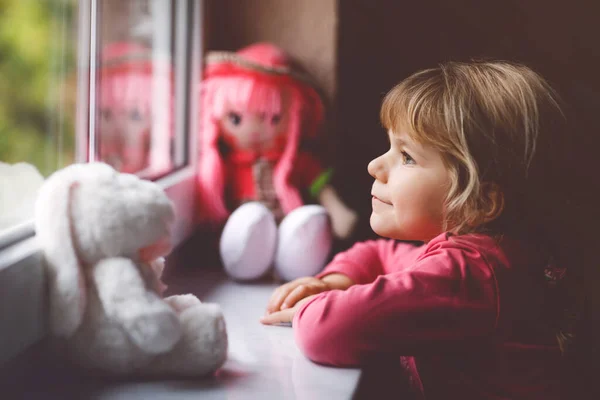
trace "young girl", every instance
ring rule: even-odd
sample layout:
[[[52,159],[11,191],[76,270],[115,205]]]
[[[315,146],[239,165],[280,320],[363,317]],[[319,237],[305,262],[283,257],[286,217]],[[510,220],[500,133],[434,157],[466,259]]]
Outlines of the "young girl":
[[[270,324],[292,321],[296,340],[301,350],[314,362],[338,366],[356,366],[382,355],[397,354],[410,377],[410,385],[419,398],[436,399],[552,399],[558,397],[560,351],[553,332],[543,322],[544,283],[543,278],[550,257],[537,237],[526,206],[529,172],[539,138],[548,134],[562,114],[551,89],[541,77],[526,67],[500,62],[450,63],[412,75],[390,91],[382,104],[381,119],[389,135],[390,149],[367,166],[373,182],[371,226],[377,234],[391,239],[424,242],[420,247],[388,239],[360,243],[338,256],[316,277],[301,278],[279,287],[272,295],[261,323]]]
[[[202,89],[199,171],[198,176],[199,220],[220,224],[226,222],[220,240],[220,253],[225,270],[233,277],[240,280],[259,279],[273,264],[280,278],[289,280],[321,271],[330,252],[332,233],[341,238],[349,234],[356,219],[355,213],[343,204],[331,186],[323,183],[323,172],[317,160],[302,148],[303,139],[313,137],[318,133],[324,112],[322,100],[311,79],[296,67],[292,59],[281,49],[269,43],[258,43],[234,52],[210,52],[207,57]],[[310,190],[321,205],[304,205],[302,193]]]

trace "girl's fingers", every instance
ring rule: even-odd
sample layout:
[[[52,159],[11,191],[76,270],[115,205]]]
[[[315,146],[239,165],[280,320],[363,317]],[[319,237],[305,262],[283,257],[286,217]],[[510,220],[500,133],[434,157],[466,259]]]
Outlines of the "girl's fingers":
[[[297,310],[305,303],[311,299],[316,295],[310,295],[299,300],[294,307],[284,310],[271,313],[264,316],[260,318],[260,322],[266,325],[273,325],[285,323],[291,323]]]
[[[308,295],[322,291],[315,287],[315,282],[320,283],[322,282],[312,277],[304,277],[292,281],[277,288],[272,295],[267,305],[267,313],[272,313],[292,307],[297,302]],[[294,292],[299,290],[299,288],[305,288],[306,293],[298,292],[291,298],[289,296]],[[309,289],[313,286],[313,290]],[[285,308],[283,305],[285,302]]]
[[[283,301],[281,305],[281,311],[292,307],[300,300],[306,297],[311,294],[308,287],[304,285],[298,285],[295,289],[291,291]]]
[[[295,308],[291,308],[286,310],[274,312],[264,316],[260,318],[260,323],[267,325],[271,325],[281,323],[287,323],[292,321],[295,313]]]
[[[273,312],[280,311],[282,303],[288,295],[297,285],[292,285],[288,284],[283,285],[276,289],[271,298],[267,306],[267,312]]]
[[[266,308],[267,312],[271,312],[275,309],[275,305],[277,301],[278,297],[279,298],[282,287],[279,287],[274,290],[269,299],[267,303],[267,307]]]
[[[267,312],[273,312],[280,311],[282,303],[289,294],[294,289],[305,282],[307,278],[300,278],[293,281],[287,283],[277,288],[271,297],[268,303],[267,308]]]

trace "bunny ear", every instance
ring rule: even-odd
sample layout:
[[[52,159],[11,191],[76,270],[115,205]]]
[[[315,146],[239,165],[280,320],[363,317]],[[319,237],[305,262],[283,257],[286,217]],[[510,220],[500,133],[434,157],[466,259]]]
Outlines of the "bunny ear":
[[[36,203],[36,235],[44,251],[48,269],[50,304],[50,320],[51,332],[58,336],[70,337],[82,322],[85,305],[85,290],[83,275],[76,251],[70,215],[70,210],[72,195],[79,184],[74,178],[67,173],[77,171],[59,171],[42,185]]]

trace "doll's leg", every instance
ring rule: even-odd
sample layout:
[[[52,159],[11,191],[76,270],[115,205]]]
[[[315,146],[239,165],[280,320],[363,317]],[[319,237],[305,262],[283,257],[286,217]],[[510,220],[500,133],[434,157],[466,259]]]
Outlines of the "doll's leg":
[[[153,375],[159,375],[163,377],[196,377],[210,374],[223,365],[227,357],[228,343],[225,321],[219,306],[215,304],[202,303],[188,308],[181,313],[180,318],[182,329],[182,336],[180,340],[170,352],[156,356],[145,371],[141,371],[142,374]]]
[[[287,281],[301,277],[315,275],[323,268],[331,250],[332,242],[331,226],[328,215],[324,207],[317,205],[308,205],[296,209],[286,216],[279,226],[278,241],[275,259],[275,269],[280,278]]]
[[[259,278],[267,271],[272,264],[274,256],[277,238],[277,229],[274,217],[269,209],[257,202],[251,202],[241,206],[232,213],[225,226],[220,241],[220,254],[225,270],[231,277],[241,280],[250,280]]]

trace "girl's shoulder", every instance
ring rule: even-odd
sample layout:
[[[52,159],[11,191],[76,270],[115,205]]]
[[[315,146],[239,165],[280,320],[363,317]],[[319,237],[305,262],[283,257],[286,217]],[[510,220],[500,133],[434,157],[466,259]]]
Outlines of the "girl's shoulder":
[[[500,267],[511,268],[519,266],[535,266],[539,265],[542,269],[547,263],[547,255],[537,249],[532,243],[528,243],[526,240],[514,238],[506,235],[491,235],[483,233],[474,233],[457,235],[446,232],[431,240],[427,245],[423,252],[423,256],[437,253],[445,251],[450,252],[458,256],[464,256],[470,259],[480,258],[487,263],[494,267]]]
[[[426,245],[425,252],[431,251],[442,248],[452,248],[468,250],[475,249],[485,251],[493,251],[501,248],[501,243],[506,239],[503,237],[499,237],[481,233],[473,233],[457,235],[450,232],[445,232],[430,240]]]

